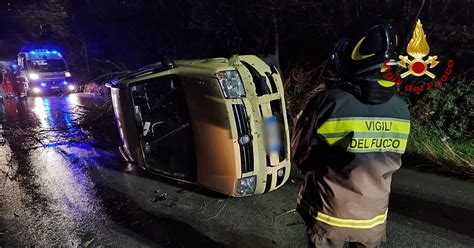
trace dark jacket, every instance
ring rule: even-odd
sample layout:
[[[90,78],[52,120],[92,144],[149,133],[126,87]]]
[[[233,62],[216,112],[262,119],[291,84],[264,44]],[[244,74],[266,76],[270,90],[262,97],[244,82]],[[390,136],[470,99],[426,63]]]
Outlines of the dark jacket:
[[[305,108],[300,114],[292,137],[292,158],[305,175],[305,181],[299,192],[297,209],[307,223],[318,235],[331,239],[358,242],[374,243],[384,239],[391,179],[392,174],[401,167],[401,156],[404,152],[410,128],[410,117],[406,103],[397,94],[373,94],[362,87],[356,87],[350,84],[341,84],[316,96],[308,102]],[[371,100],[371,96],[378,96]]]

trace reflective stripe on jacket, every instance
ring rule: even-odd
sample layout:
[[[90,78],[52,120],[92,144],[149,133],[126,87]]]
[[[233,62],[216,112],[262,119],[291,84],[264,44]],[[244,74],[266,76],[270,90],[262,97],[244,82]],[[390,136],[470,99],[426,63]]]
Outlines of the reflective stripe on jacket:
[[[347,241],[373,243],[384,240],[391,180],[391,176],[401,165],[401,156],[405,151],[410,128],[410,120],[407,104],[396,94],[385,103],[375,104],[364,103],[349,92],[334,87],[312,99],[301,114],[295,128],[292,144],[292,153],[294,161],[305,174],[305,181],[299,192],[297,208],[307,224],[312,227],[317,234],[326,238]]]

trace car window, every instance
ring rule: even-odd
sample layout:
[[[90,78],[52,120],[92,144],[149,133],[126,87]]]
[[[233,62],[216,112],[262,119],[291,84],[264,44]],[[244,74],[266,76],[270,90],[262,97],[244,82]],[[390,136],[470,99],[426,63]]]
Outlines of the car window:
[[[48,72],[63,71],[67,70],[66,65],[64,61],[60,59],[43,59],[41,60],[28,60],[27,62],[29,70],[41,72]]]
[[[131,87],[131,91],[133,102],[136,122],[147,164],[154,167],[162,172],[168,172],[178,177],[191,178],[195,178],[195,163],[194,144],[191,125],[185,95],[179,77],[175,76],[165,76],[140,82]]]

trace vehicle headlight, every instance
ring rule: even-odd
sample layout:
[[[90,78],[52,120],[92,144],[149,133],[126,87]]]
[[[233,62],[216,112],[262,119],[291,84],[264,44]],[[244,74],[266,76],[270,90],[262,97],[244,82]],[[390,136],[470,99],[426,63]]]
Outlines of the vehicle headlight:
[[[37,87],[33,88],[33,92],[36,93],[40,93],[41,91],[41,89],[39,88],[35,88]]]
[[[237,180],[236,191],[236,196],[244,196],[251,195],[254,193],[256,186],[256,176],[252,176],[243,178]]]
[[[71,73],[69,72],[65,72],[65,77],[71,77]]]
[[[71,91],[75,90],[75,86],[74,85],[70,85],[69,84],[68,89]]]
[[[224,94],[225,98],[236,98],[245,97],[245,90],[239,74],[237,71],[221,71],[216,74]]]
[[[35,80],[39,79],[39,75],[35,73],[31,73],[30,72],[29,77],[31,80]]]

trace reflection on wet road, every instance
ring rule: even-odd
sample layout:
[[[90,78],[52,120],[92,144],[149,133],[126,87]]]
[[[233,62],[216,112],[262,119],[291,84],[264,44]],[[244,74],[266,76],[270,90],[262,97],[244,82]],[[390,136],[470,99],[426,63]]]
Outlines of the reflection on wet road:
[[[33,244],[40,245],[69,245],[73,246],[95,244],[133,246],[157,243],[171,244],[163,238],[162,242],[157,242],[153,233],[147,238],[145,230],[155,223],[147,223],[152,217],[138,210],[127,197],[103,185],[101,171],[119,170],[123,167],[122,160],[117,156],[115,126],[108,103],[88,97],[73,94],[68,96],[58,97],[37,97],[25,99],[6,99],[0,108],[0,121],[3,125],[6,144],[0,147],[0,185],[1,193],[0,240],[7,245]],[[130,232],[128,221],[135,216],[144,219],[143,223],[136,223],[134,228],[143,229],[142,233]],[[177,224],[172,221],[162,220],[170,227]],[[202,242],[208,242],[206,238],[196,238]],[[155,229],[164,229],[156,224]]]
[[[14,226],[15,230],[8,230],[5,240],[15,242],[29,242],[43,244],[48,244],[52,241],[60,244],[81,245],[89,232],[100,233],[99,229],[106,220],[102,212],[100,200],[96,196],[94,190],[94,183],[81,165],[87,164],[87,159],[90,155],[92,145],[87,138],[87,134],[76,125],[83,113],[79,109],[80,100],[76,94],[61,98],[53,97],[39,97],[24,99],[7,99],[3,110],[5,137],[10,147],[4,147],[7,164],[2,165],[2,170],[6,177],[2,184],[3,199],[2,212],[6,213],[4,223],[9,226]]]

